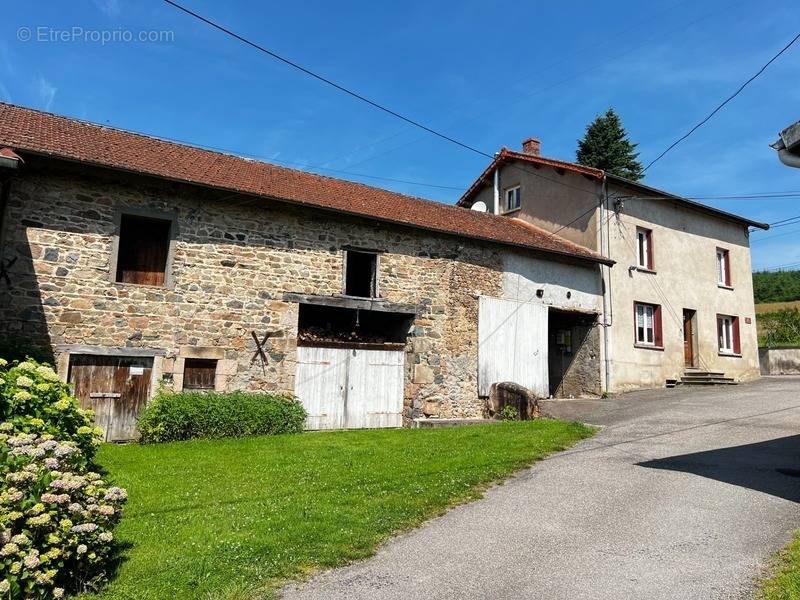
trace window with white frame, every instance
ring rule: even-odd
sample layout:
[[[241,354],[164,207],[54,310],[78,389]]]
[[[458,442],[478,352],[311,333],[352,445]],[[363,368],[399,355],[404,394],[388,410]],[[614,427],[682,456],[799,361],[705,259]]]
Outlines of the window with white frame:
[[[729,250],[718,248],[716,252],[717,262],[717,266],[718,284],[722,286],[731,286]]]
[[[661,334],[660,311],[657,305],[638,303],[634,303],[635,332],[635,343],[639,345],[656,347],[661,345]]]
[[[519,209],[521,205],[520,186],[515,186],[510,188],[505,191],[505,211],[510,211],[514,210]]]
[[[653,268],[652,230],[643,228],[637,228],[637,266],[644,269],[652,270]]]
[[[737,317],[726,315],[717,315],[718,345],[720,354],[727,354],[738,355],[741,351],[740,346],[739,321]]]

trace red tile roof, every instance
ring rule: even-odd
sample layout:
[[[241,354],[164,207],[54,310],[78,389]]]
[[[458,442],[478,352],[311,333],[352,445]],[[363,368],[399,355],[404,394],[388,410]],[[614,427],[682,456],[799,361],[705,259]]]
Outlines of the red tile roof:
[[[611,262],[590,250],[541,229],[528,227],[510,219],[409,196],[353,182],[332,178],[181,144],[0,102],[0,147],[8,146],[16,151],[63,159],[278,200],[458,236],[489,241],[597,262]]]
[[[483,172],[465,192],[456,204],[460,206],[468,205],[474,195],[488,180],[493,174],[495,169],[500,163],[521,160],[532,164],[552,167],[556,169],[569,170],[602,181],[604,174],[602,170],[565,161],[510,150],[504,146]]]

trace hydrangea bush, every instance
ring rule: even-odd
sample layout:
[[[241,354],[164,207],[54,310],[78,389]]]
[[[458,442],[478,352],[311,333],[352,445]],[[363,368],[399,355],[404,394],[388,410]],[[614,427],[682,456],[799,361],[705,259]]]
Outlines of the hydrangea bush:
[[[91,425],[91,413],[81,410],[66,385],[60,382],[50,367],[27,361],[9,369],[3,360],[0,367],[2,421],[0,425],[0,587],[0,600],[16,600],[64,597],[67,592],[92,588],[105,579],[114,551],[113,527],[121,516],[121,508],[128,497],[124,489],[107,486],[99,474],[92,471],[92,457],[101,432]]]
[[[48,365],[27,360],[9,369],[6,360],[0,359],[0,420],[12,423],[14,431],[29,433],[48,433],[63,441],[74,441],[89,461],[93,458],[95,450],[103,431],[93,426],[93,415],[91,411],[81,409],[76,399],[71,395],[69,386],[61,381],[53,369]]]

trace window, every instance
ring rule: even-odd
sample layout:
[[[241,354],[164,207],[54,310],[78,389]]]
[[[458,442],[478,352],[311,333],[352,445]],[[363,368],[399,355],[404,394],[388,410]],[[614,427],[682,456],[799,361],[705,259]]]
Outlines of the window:
[[[737,355],[741,353],[740,341],[739,322],[738,317],[726,315],[717,315],[717,322],[718,344],[720,354]]]
[[[169,254],[172,224],[171,220],[153,218],[123,214],[120,221],[115,280],[118,282],[157,286],[164,286],[166,282],[167,266]]]
[[[641,228],[637,228],[637,267],[653,271],[653,258],[652,235],[652,230]]]
[[[659,348],[663,346],[662,336],[661,313],[661,307],[658,305],[639,303],[634,303],[635,344],[641,346],[657,347]]]
[[[729,251],[718,247],[716,252],[717,266],[718,285],[730,287],[731,285],[730,266]]]
[[[378,296],[378,253],[350,250],[346,250],[345,254],[344,269],[344,295],[370,298]]]
[[[186,358],[184,364],[183,390],[215,390],[217,360],[209,359]]]
[[[505,191],[505,212],[514,210],[519,209],[521,205],[520,186],[516,186],[511,188],[510,188]]]

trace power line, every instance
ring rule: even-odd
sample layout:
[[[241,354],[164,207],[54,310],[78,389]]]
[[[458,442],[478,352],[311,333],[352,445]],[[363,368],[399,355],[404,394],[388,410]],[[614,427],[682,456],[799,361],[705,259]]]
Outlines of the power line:
[[[481,156],[494,160],[495,156],[451,137],[366,97],[361,94],[335,82],[272,51],[263,46],[244,37],[221,25],[171,0],[163,0],[168,4],[200,21],[285,64],[315,79],[394,117],[447,141]],[[512,167],[529,174],[581,192],[596,195],[592,191],[557,180],[518,166],[512,163]]]
[[[751,245],[760,242],[770,239],[772,239],[789,235],[800,234],[800,230],[794,230],[759,238],[751,241]],[[794,224],[796,223],[791,223]]]
[[[800,37],[800,32],[797,35],[745,82],[731,95],[715,108],[712,112],[680,138],[674,142],[646,166],[642,172],[645,172],[671,150],[680,143],[687,138],[708,121],[727,104],[742,92],[747,86],[764,72],[771,64],[794,44]]]

